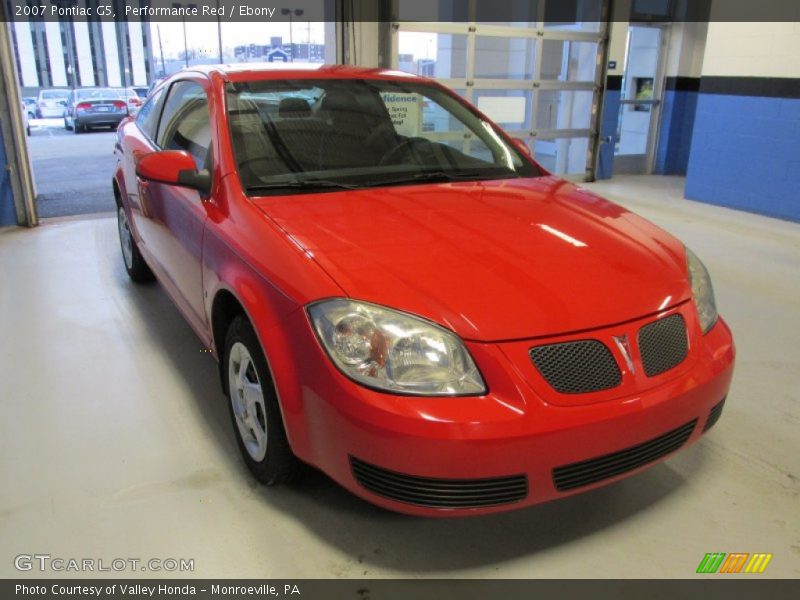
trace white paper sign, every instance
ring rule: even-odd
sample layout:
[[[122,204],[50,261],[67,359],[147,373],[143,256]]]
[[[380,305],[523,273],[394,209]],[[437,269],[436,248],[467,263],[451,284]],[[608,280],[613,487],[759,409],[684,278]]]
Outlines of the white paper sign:
[[[480,111],[487,115],[490,119],[499,123],[516,123],[521,124],[525,122],[526,112],[526,101],[525,97],[513,97],[479,96],[477,106]]]
[[[406,93],[382,92],[381,97],[386,106],[393,124],[398,134],[405,136],[419,136],[422,130],[422,96],[415,93]]]

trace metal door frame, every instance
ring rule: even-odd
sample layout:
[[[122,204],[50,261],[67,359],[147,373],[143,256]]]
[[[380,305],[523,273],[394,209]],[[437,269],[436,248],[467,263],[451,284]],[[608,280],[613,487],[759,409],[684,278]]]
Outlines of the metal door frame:
[[[628,79],[627,67],[629,55],[631,27],[646,27],[660,30],[659,53],[654,79],[653,100],[643,101],[621,98],[620,103],[620,114],[618,120],[618,136],[622,121],[621,115],[624,106],[635,104],[648,104],[652,106],[648,128],[648,138],[644,155],[617,155],[615,148],[614,161],[614,174],[652,174],[655,168],[657,147],[660,134],[661,119],[666,77],[666,69],[671,29],[671,24],[658,22],[656,23],[637,23],[628,25],[622,87],[623,92],[627,89]],[[644,156],[644,167],[640,169],[641,156]]]

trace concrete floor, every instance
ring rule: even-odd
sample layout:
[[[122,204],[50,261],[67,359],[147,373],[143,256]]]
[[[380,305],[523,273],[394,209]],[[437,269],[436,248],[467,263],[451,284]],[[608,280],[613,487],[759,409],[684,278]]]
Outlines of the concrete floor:
[[[0,465],[0,578],[17,576],[12,560],[18,553],[44,553],[67,558],[194,558],[196,577],[692,577],[705,552],[769,552],[775,555],[762,577],[800,577],[800,267],[800,225],[681,200],[681,179],[620,177],[610,182],[587,186],[636,210],[682,238],[704,259],[714,278],[720,309],[735,331],[739,354],[735,380],[721,421],[700,443],[636,477],[595,492],[517,512],[476,519],[424,520],[388,513],[360,501],[318,473],[296,486],[268,489],[256,485],[239,458],[213,361],[157,285],[137,286],[126,280],[112,218],[48,221],[35,230],[8,230],[0,233]]]

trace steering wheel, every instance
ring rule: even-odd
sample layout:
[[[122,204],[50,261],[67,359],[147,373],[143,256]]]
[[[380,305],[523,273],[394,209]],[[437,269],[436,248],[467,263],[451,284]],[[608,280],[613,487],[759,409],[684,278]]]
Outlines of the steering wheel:
[[[380,159],[377,166],[383,166],[388,163],[390,163],[393,158],[402,151],[408,152],[414,144],[428,141],[427,139],[420,137],[410,137],[402,141],[396,146],[387,151]]]

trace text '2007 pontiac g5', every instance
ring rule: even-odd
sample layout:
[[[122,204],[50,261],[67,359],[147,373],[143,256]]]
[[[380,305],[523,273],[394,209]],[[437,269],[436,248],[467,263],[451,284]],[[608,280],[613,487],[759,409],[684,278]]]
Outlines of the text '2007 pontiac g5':
[[[700,438],[719,418],[732,378],[735,349],[729,328],[718,315],[709,274],[699,259],[678,240],[631,212],[544,171],[526,149],[459,96],[431,80],[394,71],[335,66],[286,70],[245,64],[182,70],[155,89],[136,117],[119,126],[113,182],[124,264],[134,282],[156,277],[217,361],[241,454],[255,477],[266,485],[288,481],[307,462],[355,494],[382,507],[411,514],[437,516],[480,514],[522,507],[592,489],[641,471]]]

